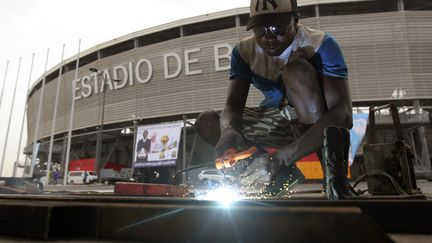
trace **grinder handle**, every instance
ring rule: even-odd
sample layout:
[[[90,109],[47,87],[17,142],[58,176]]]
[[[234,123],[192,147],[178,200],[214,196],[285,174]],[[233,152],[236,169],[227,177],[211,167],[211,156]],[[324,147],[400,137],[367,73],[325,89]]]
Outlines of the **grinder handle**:
[[[217,169],[228,168],[232,166],[237,162],[244,159],[251,157],[253,154],[257,152],[257,147],[253,146],[248,149],[240,152],[238,153],[234,153],[238,151],[232,148],[227,150],[224,155],[220,157],[215,160],[215,165]]]

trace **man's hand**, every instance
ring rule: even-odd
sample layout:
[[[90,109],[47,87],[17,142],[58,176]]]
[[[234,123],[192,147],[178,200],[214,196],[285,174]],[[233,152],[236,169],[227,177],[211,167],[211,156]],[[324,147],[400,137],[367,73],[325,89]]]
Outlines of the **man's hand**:
[[[270,179],[273,180],[282,166],[288,166],[292,163],[289,162],[288,156],[289,156],[286,151],[282,151],[282,149],[276,152],[272,153],[270,153],[265,155],[266,166],[266,170],[270,173]]]
[[[281,160],[279,160],[274,157],[275,153],[270,153],[272,154],[266,154],[264,158],[266,171],[270,174],[270,180],[273,180],[278,170],[282,165],[283,164]]]
[[[225,152],[227,150],[230,148],[234,148],[240,151],[244,150],[246,147],[246,143],[244,137],[237,131],[233,128],[227,127],[229,128],[226,128],[222,131],[220,139],[215,148],[216,150],[216,157],[218,157],[222,156]]]

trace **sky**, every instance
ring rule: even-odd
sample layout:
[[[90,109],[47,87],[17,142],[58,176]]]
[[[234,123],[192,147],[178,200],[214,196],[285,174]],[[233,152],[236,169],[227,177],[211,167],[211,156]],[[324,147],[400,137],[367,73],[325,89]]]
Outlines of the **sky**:
[[[76,0],[72,1],[60,0],[0,0],[0,93],[3,89],[3,94],[0,106],[0,167],[4,156],[3,172],[1,176],[12,176],[13,163],[17,160],[18,147],[21,147],[18,160],[22,165],[25,158],[22,154],[22,148],[27,140],[26,130],[28,126],[25,122],[22,142],[19,146],[20,134],[25,105],[28,83],[32,84],[44,75],[45,66],[48,70],[61,62],[63,46],[65,46],[64,60],[77,54],[78,42],[81,38],[81,52],[96,45],[137,31],[182,19],[240,7],[245,7],[249,5],[249,0],[160,0],[156,1],[142,0]],[[35,54],[32,72],[30,74],[32,54]],[[14,98],[14,89],[17,93]],[[21,57],[21,65],[18,64]]]

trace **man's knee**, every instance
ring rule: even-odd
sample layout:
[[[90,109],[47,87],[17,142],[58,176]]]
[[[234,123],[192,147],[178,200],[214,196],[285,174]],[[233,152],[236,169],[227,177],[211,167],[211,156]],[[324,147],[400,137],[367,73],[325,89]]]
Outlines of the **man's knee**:
[[[306,59],[298,59],[293,62],[287,64],[284,69],[282,73],[282,77],[284,82],[284,85],[288,88],[294,91],[301,91],[309,89],[315,89],[319,87],[318,78],[317,72],[313,65],[309,63]]]
[[[311,124],[316,122],[321,116],[325,110],[326,106],[321,83],[318,79],[317,71],[315,69],[306,59],[298,59],[291,63],[287,64],[283,71],[282,76],[286,94],[290,102],[296,110],[299,121],[304,124]]]
[[[205,141],[211,145],[215,146],[219,140],[220,134],[220,123],[219,119],[220,119],[219,113],[213,110],[209,110],[202,112],[197,118],[194,125],[196,131],[201,138]]]

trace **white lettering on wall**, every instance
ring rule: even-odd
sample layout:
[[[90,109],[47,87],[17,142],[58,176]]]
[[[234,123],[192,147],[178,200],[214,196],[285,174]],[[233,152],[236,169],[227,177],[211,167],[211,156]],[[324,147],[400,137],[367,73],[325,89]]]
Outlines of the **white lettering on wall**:
[[[91,77],[89,76],[84,76],[81,81],[81,85],[82,91],[81,93],[84,98],[89,97],[92,93],[93,92],[91,84],[87,83],[87,82],[91,81]]]
[[[153,75],[153,68],[151,62],[147,59],[143,58],[138,61],[135,68],[135,74],[136,80],[140,83],[145,84],[143,83],[148,83],[151,79]],[[140,73],[141,68],[142,64],[146,64],[147,66],[147,77],[145,78],[142,77]]]
[[[118,89],[123,88],[127,85],[128,77],[128,72],[126,68],[122,65],[118,65],[118,66],[113,67],[113,78],[117,80],[121,80],[121,82],[115,82],[114,85],[114,89]],[[131,77],[130,79],[132,79]]]
[[[78,95],[77,96],[77,92],[81,89],[80,86],[77,85],[78,82],[80,82],[79,78],[78,80],[73,80],[72,83],[72,90],[73,100],[76,101],[82,98],[82,96]]]
[[[190,54],[200,52],[200,48],[195,48],[191,49],[187,49],[184,51],[185,67],[185,75],[192,75],[201,74],[202,72],[202,70],[197,70],[191,71],[190,68],[190,64],[194,63],[198,63],[200,61],[196,58],[194,59],[190,59]]]
[[[96,73],[92,73],[90,74],[92,81],[93,79],[94,84],[94,86],[93,84],[95,94],[98,94],[99,93],[99,89],[98,86],[99,88],[98,79],[98,74]]]
[[[145,84],[150,82],[154,76],[154,68],[151,59],[141,58],[136,61],[131,61],[127,63],[104,69],[101,73],[104,79],[97,73],[90,73],[78,80],[73,81],[72,85],[74,100],[77,100],[91,96],[93,94],[103,93],[105,88],[112,90],[120,89],[138,84]],[[182,71],[183,65],[182,61],[184,61],[184,76],[198,75],[203,73],[202,64],[197,56],[204,56],[211,55],[211,53],[202,53],[201,47],[185,49],[183,53],[179,53],[173,52],[164,54],[162,58],[163,62],[164,78],[171,79],[179,77]],[[230,70],[230,65],[231,54],[233,47],[231,44],[224,43],[213,46],[214,70],[216,72]],[[179,56],[184,54],[184,60]],[[118,83],[112,80],[120,80]]]
[[[214,46],[214,50],[215,66],[215,71],[222,71],[229,70],[230,68],[230,64],[229,66],[231,56],[232,48],[233,47],[229,44],[220,44]],[[228,59],[228,65],[222,66],[220,66],[220,60],[222,60],[223,59]],[[220,50],[222,49],[226,49],[226,51],[224,53],[220,54]]]
[[[176,77],[180,74],[182,67],[181,59],[179,55],[175,53],[169,53],[163,55],[164,65],[164,75],[165,79],[175,78]],[[171,74],[169,72],[169,59],[173,60],[172,59],[174,58],[175,59],[177,66],[177,67],[176,71]]]
[[[134,81],[133,70],[133,62],[129,62],[129,86],[133,86]]]
[[[104,78],[102,80],[102,84],[104,85],[101,85],[101,93],[105,91],[105,87],[107,84],[110,90],[111,90],[115,89],[113,87],[113,83],[110,73],[108,69],[104,69],[102,74]]]

